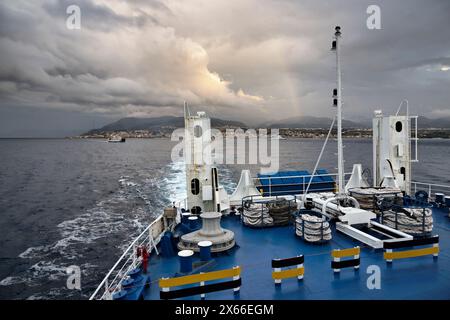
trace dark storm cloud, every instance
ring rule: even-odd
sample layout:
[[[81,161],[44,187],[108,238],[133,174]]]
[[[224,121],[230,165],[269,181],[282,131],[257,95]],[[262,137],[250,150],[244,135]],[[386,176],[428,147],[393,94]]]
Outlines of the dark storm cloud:
[[[140,27],[148,23],[152,23],[157,24],[158,22],[156,18],[149,14],[141,10],[138,10],[138,15],[134,16],[129,16],[118,14],[108,7],[104,5],[96,4],[89,0],[63,0],[55,2],[48,2],[43,4],[43,9],[51,16],[62,20],[62,23],[65,23],[66,16],[60,13],[65,13],[67,7],[74,4],[79,6],[82,10],[84,26],[92,30],[100,30],[104,32],[110,32],[120,27]],[[158,8],[163,9],[163,7],[157,7]]]
[[[334,56],[329,52],[334,25],[341,24],[343,32],[343,71],[345,116],[351,118],[369,118],[373,109],[381,108],[391,113],[404,97],[409,99],[412,111],[431,116],[450,115],[449,97],[450,73],[450,1],[355,1],[287,1],[256,0],[234,1],[194,0],[190,1],[96,0],[7,1],[0,4],[0,111],[3,117],[11,117],[12,108],[33,108],[90,114],[94,117],[119,117],[129,115],[179,114],[184,100],[224,118],[234,118],[256,122],[302,115],[330,115],[330,92],[334,85]],[[382,30],[367,30],[366,25],[366,8],[372,4],[381,6]],[[66,7],[75,3],[81,7],[81,30],[66,29]],[[1,111],[7,107],[8,113]]]

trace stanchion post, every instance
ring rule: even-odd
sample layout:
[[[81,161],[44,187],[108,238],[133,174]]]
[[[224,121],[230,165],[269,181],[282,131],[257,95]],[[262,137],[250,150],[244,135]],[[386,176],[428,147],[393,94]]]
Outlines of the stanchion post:
[[[236,287],[238,288],[233,288],[234,294],[238,294],[240,291],[240,287]],[[233,280],[238,280],[240,279],[240,275],[239,274],[235,276],[233,276]],[[233,269],[235,269],[239,268],[238,266],[234,266]]]
[[[359,253],[360,249],[359,251],[359,246],[355,247],[358,248],[358,254],[356,255],[354,255],[354,259],[359,259],[360,255]],[[356,270],[359,269],[360,265],[359,264],[356,266],[354,266],[355,271]]]

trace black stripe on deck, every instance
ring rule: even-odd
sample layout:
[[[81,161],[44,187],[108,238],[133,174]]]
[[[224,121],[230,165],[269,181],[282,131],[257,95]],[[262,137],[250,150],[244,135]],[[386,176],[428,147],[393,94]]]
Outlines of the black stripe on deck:
[[[341,261],[331,261],[331,265],[332,269],[340,269],[350,267],[359,266],[360,264],[360,258],[356,258],[358,259],[345,260]]]
[[[300,256],[290,258],[282,259],[272,259],[272,268],[278,268],[287,267],[295,265],[303,264],[304,262],[304,255],[300,255]]]
[[[392,242],[384,242],[383,244],[383,248],[386,249],[393,249],[409,247],[425,245],[439,243],[439,236],[434,236],[434,237],[419,239],[407,240]]]
[[[242,282],[241,277],[240,279],[217,283],[209,284],[202,286],[198,286],[169,291],[160,291],[160,299],[173,299],[203,294],[230,289],[233,289],[241,286]]]

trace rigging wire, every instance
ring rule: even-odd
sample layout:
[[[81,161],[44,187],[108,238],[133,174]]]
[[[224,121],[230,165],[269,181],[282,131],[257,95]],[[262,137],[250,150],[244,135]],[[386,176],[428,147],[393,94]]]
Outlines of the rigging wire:
[[[317,168],[319,164],[324,151],[327,143],[330,136],[335,123],[336,117],[334,117],[329,130],[327,136],[325,140],[318,158],[315,165],[309,181],[306,189],[304,195],[303,200],[305,199],[306,195],[307,195],[312,181],[316,173]]]

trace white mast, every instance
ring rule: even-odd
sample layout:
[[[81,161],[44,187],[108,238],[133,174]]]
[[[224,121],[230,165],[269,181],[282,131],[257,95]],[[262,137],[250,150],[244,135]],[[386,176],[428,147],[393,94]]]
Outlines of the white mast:
[[[344,163],[343,154],[342,131],[342,106],[341,83],[340,55],[340,42],[341,34],[340,27],[336,25],[335,30],[335,40],[333,43],[332,51],[333,49],[336,53],[337,79],[337,92],[336,96],[337,102],[337,127],[338,161],[338,192],[341,196],[344,192]]]

